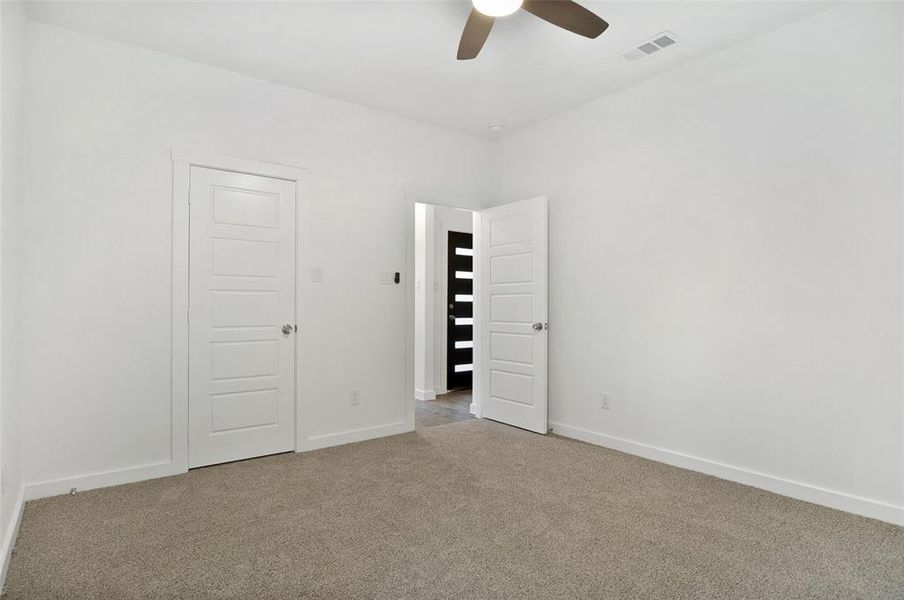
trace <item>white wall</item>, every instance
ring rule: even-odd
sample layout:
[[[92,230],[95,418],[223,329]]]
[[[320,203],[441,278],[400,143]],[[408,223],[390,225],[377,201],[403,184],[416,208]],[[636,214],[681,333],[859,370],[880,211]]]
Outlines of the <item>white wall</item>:
[[[14,388],[15,376],[16,342],[19,328],[14,316],[14,301],[16,297],[14,251],[16,208],[21,203],[22,189],[22,129],[21,124],[22,104],[21,100],[24,57],[25,12],[22,2],[0,2],[0,86],[2,90],[0,97],[0,201],[0,339],[0,459],[1,471],[5,471],[0,499],[0,586],[3,579],[20,509],[21,471],[18,419],[18,396]]]
[[[312,447],[404,429],[406,414],[404,286],[377,285],[381,271],[405,270],[406,184],[476,198],[485,194],[489,143],[334,100],[103,39],[35,23],[29,24],[25,164],[27,199],[19,226],[26,243],[22,243],[22,328],[30,334],[22,341],[21,364],[25,464],[28,482],[40,482],[164,462],[170,457],[170,369],[171,147],[177,146],[299,166],[310,170],[309,190],[301,208],[299,388],[304,436]],[[311,267],[322,267],[325,283],[311,284]],[[361,390],[360,407],[349,406],[350,390]]]
[[[856,495],[873,501],[874,514],[893,514],[904,502],[902,451],[902,58],[901,4],[848,4],[787,26],[509,136],[496,143],[501,176],[499,202],[548,193],[550,200],[550,418],[558,432],[779,488],[779,477],[790,481],[784,490],[842,505]],[[612,393],[612,409],[600,408],[600,391]]]

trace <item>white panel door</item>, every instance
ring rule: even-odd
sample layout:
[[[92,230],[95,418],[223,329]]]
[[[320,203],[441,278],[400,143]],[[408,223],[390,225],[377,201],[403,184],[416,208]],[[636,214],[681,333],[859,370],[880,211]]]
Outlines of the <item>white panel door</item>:
[[[481,273],[482,339],[480,370],[483,401],[482,416],[539,433],[547,433],[547,320],[548,234],[546,198],[538,198],[485,209],[482,213],[480,249]]]
[[[192,166],[190,175],[189,340],[189,467],[196,467],[293,450],[295,435],[295,313],[296,183],[284,180]]]

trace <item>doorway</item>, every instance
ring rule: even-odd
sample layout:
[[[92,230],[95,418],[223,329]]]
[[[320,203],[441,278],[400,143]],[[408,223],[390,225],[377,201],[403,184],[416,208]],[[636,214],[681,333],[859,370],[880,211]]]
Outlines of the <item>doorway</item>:
[[[413,430],[474,417],[490,419],[538,433],[547,434],[548,266],[548,220],[545,196],[483,208],[456,208],[475,204],[455,202],[454,197],[420,191],[409,195],[408,271],[413,273],[409,284],[407,389],[413,390],[407,406],[406,425]],[[459,279],[470,280],[472,294],[454,291]],[[468,240],[450,233],[472,234],[469,256]],[[471,386],[458,374],[469,373]],[[462,409],[469,400],[471,405],[465,416]],[[466,351],[470,352],[470,363],[465,362]],[[457,297],[468,304],[460,307]]]
[[[473,397],[475,311],[474,306],[475,273],[474,268],[474,227],[480,214],[472,210],[439,205],[416,203],[414,212],[415,250],[415,427],[420,428],[472,419],[475,411]]]

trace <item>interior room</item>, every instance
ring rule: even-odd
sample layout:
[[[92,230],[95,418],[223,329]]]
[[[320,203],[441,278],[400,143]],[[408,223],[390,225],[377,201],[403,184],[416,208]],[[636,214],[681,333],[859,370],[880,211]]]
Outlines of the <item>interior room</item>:
[[[253,598],[368,599],[899,599],[904,597],[904,7],[901,1],[338,0],[334,1],[0,0],[0,582],[3,599]]]

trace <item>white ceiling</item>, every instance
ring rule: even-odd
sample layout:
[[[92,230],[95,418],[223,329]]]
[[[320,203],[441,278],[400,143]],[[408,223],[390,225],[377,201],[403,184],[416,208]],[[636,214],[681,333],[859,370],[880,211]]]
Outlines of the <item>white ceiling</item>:
[[[507,132],[562,112],[629,85],[826,8],[826,4],[815,2],[738,2],[733,1],[605,2],[581,2],[610,22],[610,27],[598,40],[589,40],[557,28],[522,11],[497,22],[486,45],[477,60],[460,62],[455,59],[459,36],[470,9],[469,1],[351,2],[334,0],[329,2],[185,2],[29,2],[27,11],[31,19],[94,34],[382,110],[424,122],[489,137],[488,125],[498,122]],[[621,54],[663,30],[671,30],[682,40],[679,44],[638,61],[626,61]]]

